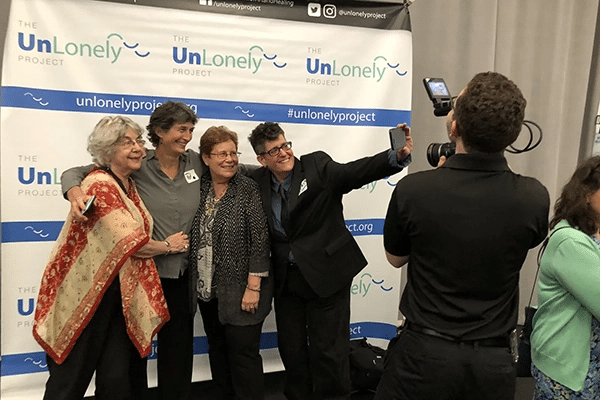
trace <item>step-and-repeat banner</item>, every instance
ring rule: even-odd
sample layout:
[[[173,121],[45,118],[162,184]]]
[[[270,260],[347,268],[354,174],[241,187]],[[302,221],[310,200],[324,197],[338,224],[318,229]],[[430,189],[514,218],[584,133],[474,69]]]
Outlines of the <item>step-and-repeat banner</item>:
[[[408,13],[398,4],[356,1],[343,4],[282,0],[225,1],[197,0],[165,2],[161,0],[95,1],[87,0],[12,0],[3,61],[0,116],[1,232],[1,398],[40,398],[47,375],[44,354],[31,335],[32,321],[42,270],[70,207],[60,191],[60,174],[69,167],[91,163],[85,140],[98,120],[105,115],[126,114],[144,127],[153,109],[167,100],[185,101],[200,117],[191,147],[196,149],[202,132],[211,125],[226,125],[240,135],[241,163],[257,163],[246,137],[256,124],[266,121],[279,121],[298,156],[321,148],[342,163],[389,148],[388,128],[410,120],[412,43]],[[351,338],[367,337],[381,346],[395,334],[401,275],[385,261],[382,239],[383,220],[391,193],[401,174],[368,185],[347,195],[344,201],[348,228],[357,238],[370,264],[353,280]],[[262,345],[266,372],[281,369],[272,314],[265,324]],[[194,380],[210,379],[206,342],[200,318],[196,320]],[[152,385],[155,380],[155,360],[148,363]]]

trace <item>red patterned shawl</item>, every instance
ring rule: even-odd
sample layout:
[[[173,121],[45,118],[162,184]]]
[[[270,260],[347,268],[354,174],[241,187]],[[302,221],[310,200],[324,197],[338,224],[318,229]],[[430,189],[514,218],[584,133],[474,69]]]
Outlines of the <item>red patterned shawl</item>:
[[[105,171],[95,169],[81,184],[85,193],[96,196],[94,209],[86,223],[75,222],[69,215],[61,231],[44,272],[35,313],[33,335],[46,352],[59,364],[66,358],[84,328],[92,317],[102,298],[104,293],[115,277],[119,274],[123,311],[129,336],[142,356],[147,356],[151,349],[152,337],[170,317],[155,264],[152,258],[141,259],[132,255],[149,241],[152,230],[152,218],[140,199],[132,181],[127,195],[119,186],[113,177]]]

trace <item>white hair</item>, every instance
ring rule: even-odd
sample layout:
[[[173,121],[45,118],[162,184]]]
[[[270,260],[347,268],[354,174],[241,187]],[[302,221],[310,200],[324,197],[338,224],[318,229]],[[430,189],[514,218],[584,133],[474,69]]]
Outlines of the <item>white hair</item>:
[[[140,135],[142,134],[142,127],[128,117],[120,116],[106,116],[99,121],[88,138],[88,143],[87,150],[92,156],[93,162],[99,166],[107,166],[114,155],[117,142],[125,136],[126,132],[130,129]]]

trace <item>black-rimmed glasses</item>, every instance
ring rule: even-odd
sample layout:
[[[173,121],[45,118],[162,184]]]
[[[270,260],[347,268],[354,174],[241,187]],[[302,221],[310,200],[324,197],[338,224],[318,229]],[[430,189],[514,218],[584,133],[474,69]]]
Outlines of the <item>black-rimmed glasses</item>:
[[[270,149],[270,150],[260,153],[259,154],[259,155],[263,155],[267,154],[272,157],[273,157],[277,156],[280,152],[281,150],[285,151],[289,150],[292,146],[292,142],[290,141],[286,141],[288,142],[285,142],[281,145]]]

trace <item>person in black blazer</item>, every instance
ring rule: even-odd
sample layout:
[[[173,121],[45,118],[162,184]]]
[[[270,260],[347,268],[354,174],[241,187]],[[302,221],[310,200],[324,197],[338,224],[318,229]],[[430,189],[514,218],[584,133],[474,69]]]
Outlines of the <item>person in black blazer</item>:
[[[260,186],[263,205],[268,220],[274,269],[275,291],[275,308],[279,350],[286,372],[284,395],[290,400],[350,398],[349,351],[350,291],[353,277],[367,265],[367,261],[345,224],[342,202],[343,195],[368,183],[398,173],[411,162],[412,140],[407,124],[398,125],[405,130],[407,145],[397,151],[389,150],[345,164],[335,163],[327,153],[319,151],[295,158],[289,141],[278,123],[266,122],[258,125],[248,137],[262,167],[250,173]]]

